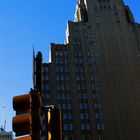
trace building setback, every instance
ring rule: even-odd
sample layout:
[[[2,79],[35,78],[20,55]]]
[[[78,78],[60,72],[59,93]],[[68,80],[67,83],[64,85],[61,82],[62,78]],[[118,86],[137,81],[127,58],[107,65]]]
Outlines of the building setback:
[[[75,19],[74,21],[68,21],[66,33],[66,39],[64,44],[51,44],[51,63],[42,63],[42,71],[41,69],[42,77],[42,96],[44,105],[53,104],[62,109],[63,127],[63,140],[140,140],[140,61],[140,24],[136,23],[130,10],[129,7],[124,4],[123,0],[79,0],[76,6]],[[39,58],[41,63],[41,54],[39,53],[35,59]],[[33,76],[36,77],[36,72]],[[45,132],[45,127],[43,127],[43,128]]]

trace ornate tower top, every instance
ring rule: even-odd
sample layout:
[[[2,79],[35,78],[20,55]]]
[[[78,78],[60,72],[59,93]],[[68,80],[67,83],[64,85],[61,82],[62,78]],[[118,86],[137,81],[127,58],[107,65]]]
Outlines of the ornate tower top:
[[[75,19],[76,22],[80,21],[84,22],[88,22],[88,15],[86,6],[84,0],[80,0],[77,4],[76,6]]]

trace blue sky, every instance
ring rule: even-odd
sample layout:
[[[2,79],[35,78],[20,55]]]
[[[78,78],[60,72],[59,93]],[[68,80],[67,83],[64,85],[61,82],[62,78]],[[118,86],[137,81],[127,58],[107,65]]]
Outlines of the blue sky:
[[[42,51],[44,56],[44,61],[48,62],[49,50],[49,44],[52,42],[59,43],[63,43],[65,38],[65,34],[66,24],[68,20],[73,20],[75,8],[76,0],[60,0],[62,1],[54,0],[0,0],[0,125],[1,123],[2,106],[4,103],[5,109],[6,119],[7,123],[6,128],[8,131],[11,130],[12,121],[12,117],[15,113],[12,108],[12,100],[13,96],[21,94],[27,93],[32,86],[32,55],[33,43],[36,52],[38,51]],[[136,21],[140,23],[140,17],[139,10],[140,0],[125,0],[126,4],[128,4],[133,12],[135,17]]]

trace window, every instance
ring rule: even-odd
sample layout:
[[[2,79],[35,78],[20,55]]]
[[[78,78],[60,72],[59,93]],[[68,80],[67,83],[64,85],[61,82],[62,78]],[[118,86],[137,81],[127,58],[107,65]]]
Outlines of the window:
[[[42,84],[42,89],[47,90],[51,89],[50,88],[49,84],[48,83],[46,84]]]
[[[47,128],[46,127],[46,125],[42,125],[42,129],[44,132]]]
[[[42,114],[42,120],[46,120],[46,114]]]
[[[57,94],[57,99],[68,100],[72,99],[71,98],[70,94]]]
[[[95,83],[95,88],[97,92],[99,89],[99,84],[97,83]]]
[[[94,59],[89,59],[89,64],[96,64],[96,60]]]
[[[50,94],[43,94],[43,98],[46,99],[48,99],[49,101],[50,97]]]
[[[73,43],[75,45],[80,45],[80,43],[81,45],[80,40],[74,40]]]
[[[59,52],[58,54],[58,51],[55,51],[55,55],[58,56]]]
[[[72,114],[70,113],[64,113],[63,115],[63,119],[66,120],[71,120],[72,118]]]
[[[65,90],[65,89],[64,85],[62,85],[58,84],[57,86],[56,84],[56,89],[59,90]]]
[[[81,93],[80,95],[79,93],[79,98],[82,99],[87,99],[87,94],[85,93]]]
[[[93,99],[101,99],[100,95],[96,93],[97,94],[94,93],[93,95]]]
[[[55,64],[58,64],[58,58],[55,58]]]
[[[96,118],[96,119],[101,120],[103,120],[104,116],[103,117],[103,113],[97,113],[95,114]]]
[[[102,107],[101,103],[95,103],[94,105],[94,109],[102,109]]]
[[[91,39],[96,37],[96,34],[94,33],[89,33],[89,38],[91,38]]]
[[[59,103],[58,106],[58,108],[65,110],[71,110],[72,108],[71,104],[69,103]]]
[[[81,124],[81,130],[90,130],[90,124]]]
[[[76,72],[84,72],[84,68],[82,67],[76,67]]]
[[[42,68],[43,72],[48,72],[49,71],[49,67],[45,66]]]
[[[92,57],[95,56],[95,52],[92,50],[88,50],[88,56]]]
[[[88,109],[88,104],[86,103],[80,103],[80,109],[84,110],[82,109]]]
[[[76,64],[83,64],[83,59],[81,58],[76,58],[75,61]]]
[[[98,75],[96,74],[94,74],[94,81],[98,81]]]
[[[63,72],[64,71],[63,67],[56,67],[56,72]]]
[[[76,77],[77,81],[81,81],[85,80],[84,76],[82,75],[77,75],[77,79]]]
[[[63,124],[63,127],[64,131],[72,131],[73,129],[73,125],[71,124]]]
[[[82,56],[82,54],[81,50],[76,50],[75,53],[76,58],[78,56]]]
[[[67,75],[57,75],[56,78],[57,81],[68,81],[69,80],[69,76]]]
[[[59,85],[61,84],[57,84],[56,87],[57,90],[70,90],[70,85],[66,85],[65,83],[65,85],[63,84]]]
[[[97,72],[97,68],[95,67],[90,67],[90,72],[98,73]]]
[[[89,119],[89,114],[87,113],[81,113],[80,116],[81,121],[82,120],[87,119],[85,120]]]
[[[68,62],[68,60],[63,58],[58,58],[60,59],[56,58],[55,59],[55,64],[67,64]]]
[[[86,85],[84,84],[78,84],[77,87],[78,90],[82,90],[86,89]]]
[[[60,51],[55,51],[55,55],[58,56],[67,56],[67,51],[62,51],[58,50]]]
[[[95,85],[93,83],[91,86],[92,91],[93,90],[95,90]]]
[[[100,130],[104,130],[105,128],[105,127],[104,123],[98,123],[97,125],[97,129]]]

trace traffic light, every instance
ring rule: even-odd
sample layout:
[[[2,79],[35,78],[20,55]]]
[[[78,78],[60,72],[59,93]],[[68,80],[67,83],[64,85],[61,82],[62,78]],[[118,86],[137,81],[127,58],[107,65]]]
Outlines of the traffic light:
[[[60,110],[56,108],[51,108],[53,109],[49,109],[47,113],[47,127],[48,131],[47,129],[48,133],[48,140],[62,140],[62,125],[61,116],[61,112]]]
[[[28,94],[17,96],[16,95],[13,99],[13,107],[16,112],[16,116],[14,117],[13,118],[13,131],[15,132],[16,136],[20,136],[29,135],[21,138],[17,138],[16,140],[41,140],[41,108],[42,106],[40,94],[38,91],[39,90],[30,90],[32,91]]]

